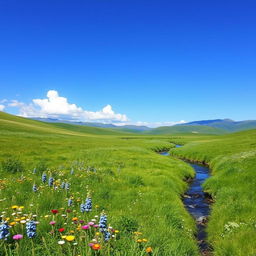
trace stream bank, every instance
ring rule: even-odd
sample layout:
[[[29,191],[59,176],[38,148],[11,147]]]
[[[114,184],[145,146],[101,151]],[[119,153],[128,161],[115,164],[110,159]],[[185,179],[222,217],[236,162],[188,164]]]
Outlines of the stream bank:
[[[212,202],[211,196],[203,191],[202,185],[206,179],[210,177],[210,170],[207,165],[204,165],[200,163],[197,163],[183,159],[182,160],[190,165],[194,169],[196,176],[192,179],[188,180],[189,188],[183,196],[183,201],[184,205],[188,212],[192,215],[196,222],[197,228],[197,232],[196,237],[201,254],[202,255],[210,255],[211,249],[206,240],[207,237],[206,228],[207,223],[210,212],[210,205]],[[165,156],[169,156],[169,152],[165,151],[166,152],[160,152],[160,154]],[[176,145],[176,147],[181,147],[181,145]]]

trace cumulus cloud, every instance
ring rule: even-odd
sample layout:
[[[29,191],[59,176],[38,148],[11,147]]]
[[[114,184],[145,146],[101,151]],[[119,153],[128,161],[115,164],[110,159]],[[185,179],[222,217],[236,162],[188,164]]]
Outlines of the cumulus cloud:
[[[0,111],[3,111],[5,107],[4,105],[0,104]]]
[[[47,98],[41,99],[33,99],[32,103],[28,104],[23,103],[16,100],[12,100],[8,105],[10,107],[19,107],[19,115],[26,117],[54,118],[65,120],[80,121],[90,121],[113,122],[125,122],[129,120],[125,114],[119,114],[114,112],[111,105],[107,105],[101,110],[97,111],[93,111],[85,110],[81,107],[79,107],[75,104],[69,103],[67,98],[59,96],[58,92],[54,90],[49,90],[47,93]]]

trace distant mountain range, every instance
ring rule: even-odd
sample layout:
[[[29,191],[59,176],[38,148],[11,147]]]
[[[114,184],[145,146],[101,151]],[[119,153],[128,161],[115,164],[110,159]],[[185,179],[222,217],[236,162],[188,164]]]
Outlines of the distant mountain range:
[[[152,129],[146,126],[127,125],[117,126],[119,125],[101,123],[95,122],[79,122],[62,120],[50,118],[31,118],[31,119],[39,121],[54,123],[64,123],[71,124],[88,126],[95,127],[105,128],[118,129],[122,130],[125,129],[130,130],[134,130],[143,131],[150,130]]]
[[[195,121],[183,124],[179,124],[179,126],[186,125],[186,126],[191,125],[196,126],[200,125],[201,126],[207,126],[216,128],[223,129],[229,132],[242,131],[242,130],[255,129],[256,127],[256,120],[235,121],[234,121],[230,119],[216,119],[214,120],[209,120]]]
[[[229,119],[225,119],[205,120],[195,121],[182,124],[178,124],[173,126],[164,126],[155,128],[151,128],[146,126],[126,125],[119,126],[112,124],[97,123],[87,122],[75,122],[56,119],[48,118],[32,118],[32,119],[45,122],[56,123],[62,123],[79,125],[92,127],[107,128],[116,129],[121,131],[128,132],[147,134],[166,134],[189,133],[212,134],[220,134],[233,132],[252,129],[256,129],[256,120],[236,121]]]

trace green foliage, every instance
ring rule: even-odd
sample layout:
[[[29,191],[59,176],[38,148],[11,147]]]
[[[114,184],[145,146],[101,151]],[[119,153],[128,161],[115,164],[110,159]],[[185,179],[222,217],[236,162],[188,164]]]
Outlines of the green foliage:
[[[8,173],[13,173],[22,172],[24,171],[24,167],[22,162],[18,158],[12,157],[8,158],[7,159],[2,161],[1,166],[2,164],[2,170]]]
[[[39,162],[38,163],[35,168],[36,168],[36,171],[41,174],[45,172],[46,170],[47,172],[48,167],[46,161],[44,160],[42,160]]]
[[[143,181],[143,178],[141,176],[137,175],[133,176],[132,175],[129,179],[129,183],[132,185],[137,187],[138,186],[143,186],[145,185]]]
[[[130,233],[134,232],[138,230],[139,226],[138,222],[134,218],[125,216],[120,216],[117,222],[117,226],[119,227],[121,231]]]

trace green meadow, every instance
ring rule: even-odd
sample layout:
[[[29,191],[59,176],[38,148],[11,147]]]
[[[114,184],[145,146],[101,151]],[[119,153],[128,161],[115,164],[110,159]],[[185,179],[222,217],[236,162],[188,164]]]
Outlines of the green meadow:
[[[187,256],[200,255],[195,237],[196,229],[195,221],[186,210],[182,202],[182,196],[188,188],[187,178],[194,177],[194,169],[178,158],[183,158],[208,163],[212,171],[212,177],[205,182],[204,189],[213,196],[214,202],[207,229],[209,242],[213,248],[213,255],[230,256],[256,255],[255,239],[256,235],[256,208],[254,202],[256,195],[255,163],[256,129],[232,134],[213,135],[203,128],[202,134],[186,133],[186,126],[182,134],[173,134],[159,131],[154,134],[141,134],[111,129],[41,122],[14,116],[0,112],[0,154],[1,166],[0,193],[1,218],[11,226],[7,240],[0,239],[0,255],[103,255],[124,256],[132,255]],[[109,240],[105,241],[104,233],[97,227],[100,217],[107,215],[108,232],[112,235]],[[26,224],[32,221],[36,221],[36,235],[32,238],[27,237]],[[81,206],[87,198],[92,198],[92,209],[88,212],[81,212]],[[171,157],[161,156],[155,152],[170,150]],[[22,234],[23,238],[19,240],[12,239],[15,234]],[[174,148],[175,144],[184,144],[183,148]],[[41,181],[43,173],[47,178],[46,182]],[[53,178],[53,185],[49,185],[49,178]],[[62,188],[62,183],[69,184],[67,188]],[[34,185],[37,191],[32,191]]]

